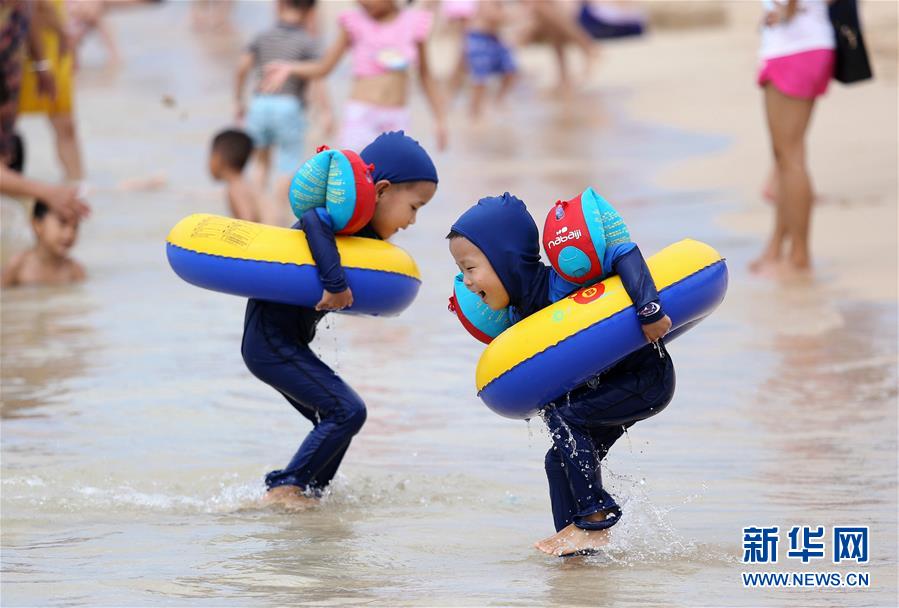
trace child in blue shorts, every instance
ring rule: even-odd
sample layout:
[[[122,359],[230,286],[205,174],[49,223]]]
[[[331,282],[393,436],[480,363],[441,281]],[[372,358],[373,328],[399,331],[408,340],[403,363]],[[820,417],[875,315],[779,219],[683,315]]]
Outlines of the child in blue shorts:
[[[602,486],[600,463],[610,448],[629,426],[664,409],[672,398],[675,384],[674,369],[662,340],[672,324],[660,305],[657,290],[639,248],[630,241],[616,243],[597,253],[606,274],[618,274],[633,304],[648,344],[620,361],[608,370],[554,403],[545,404],[541,412],[554,443],[544,458],[556,534],[534,544],[538,550],[558,556],[592,552],[607,542],[608,529],[622,517],[621,508]],[[484,198],[458,218],[448,235],[452,255],[463,274],[464,285],[495,311],[509,307],[510,320],[514,323],[565,297],[580,286],[563,279],[554,269],[540,262],[539,231],[522,201],[506,192],[503,196]]]
[[[323,83],[296,77],[288,78],[278,90],[263,94],[258,89],[258,81],[265,64],[276,61],[295,61],[316,59],[320,54],[320,44],[317,37],[310,32],[315,0],[277,0],[277,21],[274,26],[255,37],[239,60],[236,87],[236,119],[245,122],[245,129],[253,140],[259,172],[259,189],[265,192],[272,161],[271,154],[275,152],[275,183],[273,201],[286,201],[290,180],[302,162],[306,123],[306,99],[316,102],[324,123],[330,122],[330,111]],[[256,71],[257,87],[247,108],[243,102],[243,92],[246,80],[251,70]],[[280,224],[280,206],[275,213],[266,214],[262,221],[266,223]]]
[[[500,84],[497,93],[497,101],[502,102],[514,83],[517,76],[517,69],[510,50],[500,38],[500,29],[506,18],[501,2],[494,0],[482,0],[477,3],[477,9],[471,19],[465,35],[465,54],[472,85],[470,112],[473,119],[477,119],[481,116],[488,82],[494,76],[500,76]]]
[[[310,209],[294,227],[303,228],[324,288],[323,296],[314,309],[253,299],[248,300],[241,352],[248,369],[258,378],[278,391],[313,427],[287,465],[266,475],[269,500],[293,507],[311,506],[332,480],[354,436],[366,420],[366,407],[360,396],[310,350],[309,344],[314,337],[317,324],[326,313],[350,306],[354,298],[344,276],[329,215],[322,209]],[[438,181],[436,169],[428,154],[416,141],[399,131],[382,134],[359,154],[364,162],[374,165],[376,204],[372,221],[353,236],[385,240],[414,223],[417,211],[435,195]]]

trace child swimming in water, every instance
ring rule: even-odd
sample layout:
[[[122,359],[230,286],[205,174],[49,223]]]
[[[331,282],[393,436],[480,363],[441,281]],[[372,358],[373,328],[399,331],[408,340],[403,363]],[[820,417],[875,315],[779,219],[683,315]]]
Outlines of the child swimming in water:
[[[32,225],[36,239],[35,245],[12,259],[2,273],[2,287],[9,287],[19,285],[59,285],[82,281],[87,277],[82,265],[69,256],[69,252],[76,242],[78,233],[79,220],[77,216],[65,217],[49,207],[44,201],[37,200],[34,205],[32,216]]]
[[[672,324],[660,304],[658,294],[641,252],[628,238],[609,239],[605,250],[596,252],[605,271],[600,280],[613,273],[618,274],[632,302],[648,343],[597,377],[570,392],[570,399],[547,404],[540,410],[554,443],[544,458],[556,533],[534,544],[537,549],[553,555],[562,556],[591,553],[607,542],[609,530],[621,518],[621,508],[602,486],[600,463],[614,443],[633,423],[660,412],[672,399],[675,384],[674,367],[662,341]],[[509,319],[514,323],[559,300],[578,288],[540,261],[538,229],[522,201],[506,192],[503,196],[484,198],[458,218],[448,235],[451,253],[463,275],[463,283],[494,311],[509,307]]]
[[[309,346],[315,335],[316,325],[326,313],[349,307],[353,302],[353,294],[342,269],[330,217],[323,208],[307,210],[295,226],[304,230],[324,288],[321,299],[314,309],[253,299],[248,300],[245,319],[242,353],[246,365],[255,376],[278,391],[300,414],[311,421],[313,428],[287,465],[266,475],[267,500],[294,508],[303,508],[315,504],[334,476],[354,436],[366,421],[366,408],[362,398],[329,367],[314,354]],[[371,222],[353,236],[385,240],[415,223],[417,211],[430,201],[437,189],[438,175],[429,155],[417,142],[400,131],[382,134],[359,153],[364,162],[374,164],[373,177],[377,204]]]

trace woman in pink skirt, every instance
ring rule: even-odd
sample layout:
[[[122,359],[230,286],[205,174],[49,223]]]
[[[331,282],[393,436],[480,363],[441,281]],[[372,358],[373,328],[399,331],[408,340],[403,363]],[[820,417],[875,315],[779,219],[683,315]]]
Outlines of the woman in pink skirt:
[[[835,54],[834,32],[829,18],[827,0],[764,0],[765,14],[761,37],[759,85],[763,87],[765,108],[775,162],[771,190],[775,203],[775,219],[771,237],[762,254],[750,265],[753,271],[766,273],[779,270],[803,273],[811,269],[809,238],[810,219],[813,194],[806,163],[805,139],[816,98],[825,93],[833,73]]]

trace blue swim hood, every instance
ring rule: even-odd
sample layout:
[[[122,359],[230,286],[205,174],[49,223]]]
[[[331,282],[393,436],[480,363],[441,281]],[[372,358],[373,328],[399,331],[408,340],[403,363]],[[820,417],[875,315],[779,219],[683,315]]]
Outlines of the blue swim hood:
[[[468,239],[485,254],[509,295],[511,304],[525,317],[548,304],[546,276],[550,269],[541,262],[540,255],[539,231],[524,202],[507,192],[497,197],[485,197],[459,217],[453,225],[452,230]]]
[[[419,143],[401,130],[383,133],[361,151],[360,156],[366,162],[374,165],[372,176],[375,182],[386,179],[392,183],[400,183],[420,181],[439,182],[435,166],[429,155]]]

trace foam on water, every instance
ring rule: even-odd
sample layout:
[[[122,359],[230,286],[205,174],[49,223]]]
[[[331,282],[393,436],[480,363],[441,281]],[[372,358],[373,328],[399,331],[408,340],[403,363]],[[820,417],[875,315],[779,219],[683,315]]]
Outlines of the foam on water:
[[[85,512],[111,510],[129,512],[205,513],[229,513],[258,504],[265,490],[262,481],[219,483],[217,489],[206,495],[180,493],[174,488],[167,488],[155,483],[149,488],[138,488],[128,483],[118,484],[109,479],[105,485],[79,484],[69,486],[35,476],[22,477],[8,476],[3,479],[4,499],[10,506],[24,504],[34,507],[46,507],[72,512]],[[36,491],[30,488],[41,488]]]

